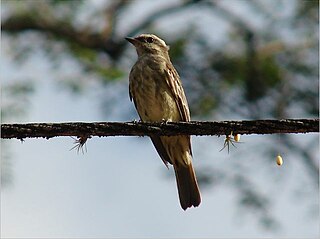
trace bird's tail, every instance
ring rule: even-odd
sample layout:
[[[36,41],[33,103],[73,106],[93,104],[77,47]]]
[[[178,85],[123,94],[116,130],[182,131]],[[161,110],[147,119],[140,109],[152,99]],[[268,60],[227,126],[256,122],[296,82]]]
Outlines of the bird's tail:
[[[200,204],[201,200],[200,193],[192,163],[190,161],[190,165],[174,164],[174,166],[175,172],[178,190],[181,207],[185,210],[190,207],[192,206],[196,207]]]

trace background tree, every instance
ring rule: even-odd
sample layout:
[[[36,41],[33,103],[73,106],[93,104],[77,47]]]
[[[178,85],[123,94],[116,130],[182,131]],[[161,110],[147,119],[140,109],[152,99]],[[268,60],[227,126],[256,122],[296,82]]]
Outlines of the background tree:
[[[84,97],[85,93],[97,85],[106,92],[101,99],[101,112],[107,116],[116,112],[123,118],[130,119],[136,118],[133,107],[122,109],[119,114],[119,104],[127,99],[127,78],[130,67],[134,61],[135,54],[124,40],[124,36],[132,36],[145,32],[151,32],[161,36],[170,46],[170,52],[173,62],[181,76],[190,105],[192,118],[200,120],[209,120],[283,118],[313,118],[319,115],[318,61],[319,57],[318,42],[319,28],[318,1],[232,1],[178,1],[174,3],[163,1],[156,1],[152,4],[139,1],[101,1],[96,3],[89,1],[61,1],[57,0],[37,1],[2,1],[2,28],[3,51],[18,65],[25,65],[35,54],[43,54],[56,73],[55,80],[60,87],[69,89],[78,97]],[[215,163],[208,159],[202,161],[196,170],[202,187],[209,191],[223,185],[236,192],[236,202],[240,205],[241,213],[253,213],[264,228],[276,230],[278,222],[272,208],[273,195],[270,190],[261,189],[249,172],[259,170],[273,162],[278,151],[284,152],[287,158],[294,160],[306,170],[307,184],[313,187],[305,194],[318,195],[319,180],[318,135],[298,136],[280,135],[282,136],[264,136],[263,140],[239,145],[238,149],[234,149],[237,159],[233,166],[224,168],[216,167]],[[20,107],[25,110],[24,101],[17,97],[26,97],[32,94],[37,86],[33,79],[23,79],[16,83],[6,79],[3,89],[5,100],[2,109],[3,123],[17,112],[21,112]],[[308,209],[317,205],[317,200],[304,201]],[[211,139],[200,143],[205,150],[211,147]],[[218,154],[213,158],[220,158],[223,153]],[[4,173],[4,184],[8,176]],[[263,175],[270,173],[262,170]],[[69,72],[69,68],[78,70]],[[258,157],[265,160],[253,160]],[[304,190],[301,184],[299,190]],[[313,217],[320,217],[317,213]]]

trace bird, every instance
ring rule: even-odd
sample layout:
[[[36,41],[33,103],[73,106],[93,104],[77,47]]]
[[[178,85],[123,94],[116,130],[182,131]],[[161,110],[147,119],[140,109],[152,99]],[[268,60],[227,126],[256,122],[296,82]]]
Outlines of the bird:
[[[135,47],[138,57],[129,74],[129,97],[133,102],[142,122],[173,122],[182,121],[186,122],[190,121],[190,113],[188,104],[179,75],[171,62],[169,54],[169,49],[164,40],[153,34],[142,34],[135,37],[126,37],[125,39]],[[183,210],[191,207],[195,207],[199,206],[201,199],[200,192],[192,162],[192,157],[191,140],[190,135],[168,136],[158,136],[154,135],[150,137],[155,148],[165,165],[172,164],[174,169],[177,185],[180,204]]]

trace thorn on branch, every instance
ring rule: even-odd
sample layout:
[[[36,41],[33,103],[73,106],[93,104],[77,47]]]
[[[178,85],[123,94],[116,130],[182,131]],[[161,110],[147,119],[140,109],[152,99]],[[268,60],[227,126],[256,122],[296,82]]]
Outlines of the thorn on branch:
[[[242,143],[238,141],[240,141],[240,134],[235,134],[234,136],[232,130],[231,133],[226,135],[226,137],[224,141],[224,145],[222,149],[218,152],[220,152],[226,148],[227,147],[228,154],[229,154],[230,148],[230,144],[236,148],[237,148],[235,144],[233,143]]]
[[[86,153],[87,151],[86,143],[89,138],[91,138],[91,136],[84,135],[86,136],[78,136],[78,138],[72,137],[71,135],[71,138],[75,140],[73,144],[75,144],[75,146],[73,146],[70,150],[70,151],[76,148],[78,155],[81,149],[82,154],[84,154],[84,150]]]

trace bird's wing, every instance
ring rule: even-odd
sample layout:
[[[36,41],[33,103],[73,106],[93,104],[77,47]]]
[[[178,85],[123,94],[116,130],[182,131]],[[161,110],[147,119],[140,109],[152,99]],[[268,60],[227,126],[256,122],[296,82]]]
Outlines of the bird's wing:
[[[174,98],[180,114],[181,120],[186,122],[190,121],[190,114],[188,105],[186,97],[178,74],[171,64],[171,66],[167,65],[165,72],[165,79],[167,84],[172,92],[172,94]]]
[[[172,65],[167,65],[165,72],[166,77],[165,78],[167,84],[171,90],[171,92],[174,98],[180,114],[181,120],[182,121],[189,122],[190,120],[190,113],[187,100],[181,83],[180,78],[177,72]],[[190,136],[188,136],[189,138],[189,146],[190,154],[192,155],[191,143]]]
[[[159,155],[167,168],[168,168],[168,161],[171,165],[172,163],[172,162],[161,140],[160,136],[150,136],[151,139]]]
[[[132,88],[131,84],[133,76],[132,73],[132,69],[129,75],[129,97],[131,102],[133,98]],[[135,106],[136,108],[136,105]]]

